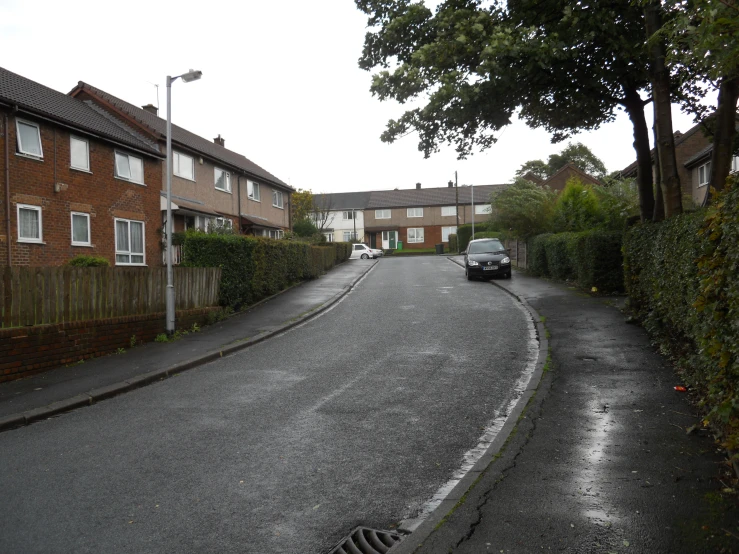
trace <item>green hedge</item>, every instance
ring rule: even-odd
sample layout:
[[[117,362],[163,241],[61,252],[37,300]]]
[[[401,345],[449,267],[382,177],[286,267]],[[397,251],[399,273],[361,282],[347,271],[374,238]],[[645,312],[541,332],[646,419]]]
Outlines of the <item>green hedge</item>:
[[[470,224],[459,225],[457,229],[457,238],[460,251],[466,250],[468,244],[472,237],[472,225]],[[478,223],[475,223],[475,234],[476,238],[480,238],[480,233],[491,232],[495,232],[494,225],[489,222],[482,222]]]
[[[709,209],[670,218],[663,223],[637,225],[626,234],[624,245],[626,284],[631,309],[656,341],[677,360],[685,381],[700,393],[702,403],[708,410],[706,421],[714,424],[726,448],[739,451],[739,309],[739,187],[735,185],[717,197]]]
[[[609,231],[593,230],[577,233],[563,233],[553,234],[549,233],[538,235],[529,241],[528,270],[535,275],[555,278],[559,280],[572,280],[582,287],[587,288],[595,287],[599,290],[609,292],[620,292],[624,290],[623,260],[621,251],[622,245],[622,233]]]
[[[452,253],[460,252],[459,247],[458,238],[457,234],[451,234],[449,235],[448,250],[451,254]]]
[[[183,266],[200,267],[221,267],[220,300],[221,305],[239,308],[274,294],[297,282],[318,277],[338,263],[348,259],[351,252],[351,245],[347,243],[330,243],[324,246],[313,246],[305,242],[267,239],[234,235],[194,232],[185,234],[182,247]]]

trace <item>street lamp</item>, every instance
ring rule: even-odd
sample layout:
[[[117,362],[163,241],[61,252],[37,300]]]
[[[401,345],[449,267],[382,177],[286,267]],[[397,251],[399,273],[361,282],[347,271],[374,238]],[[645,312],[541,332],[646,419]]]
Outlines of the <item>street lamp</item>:
[[[173,226],[172,222],[171,195],[172,164],[171,129],[171,84],[180,77],[184,83],[191,82],[202,78],[202,71],[191,70],[187,73],[174,77],[166,76],[167,98],[166,154],[167,167],[166,175],[167,210],[166,215],[166,250],[167,284],[165,297],[166,305],[166,333],[171,336],[175,330],[175,295],[173,281],[172,254],[172,234]]]

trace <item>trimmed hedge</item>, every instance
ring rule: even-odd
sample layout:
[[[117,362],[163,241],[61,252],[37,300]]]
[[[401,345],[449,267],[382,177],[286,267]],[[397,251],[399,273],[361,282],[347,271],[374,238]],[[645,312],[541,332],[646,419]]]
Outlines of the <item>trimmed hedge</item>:
[[[631,309],[655,340],[677,360],[685,382],[691,385],[701,396],[701,403],[709,410],[705,423],[712,423],[726,449],[739,451],[739,191],[735,184],[717,197],[709,209],[670,218],[662,223],[637,225],[627,232],[624,243],[626,283]]]
[[[221,267],[223,271],[220,286],[220,304],[238,309],[274,294],[297,282],[318,277],[338,263],[345,261],[351,253],[351,245],[347,243],[330,243],[324,246],[313,246],[304,242],[268,239],[235,235],[193,232],[185,235],[182,246],[183,266],[198,267]]]
[[[472,237],[472,224],[465,224],[459,226],[457,229],[457,234],[458,246],[461,251],[465,250]],[[483,222],[477,223],[475,223],[476,238],[480,238],[480,233],[495,231],[493,223],[487,222]]]
[[[529,269],[531,273],[560,280],[572,280],[582,287],[587,288],[595,287],[600,290],[610,292],[620,292],[624,290],[623,260],[621,251],[622,245],[622,233],[609,231],[593,230],[576,233],[541,234],[534,237],[529,244]]]
[[[449,246],[448,249],[450,253],[453,253],[460,252],[459,247],[458,238],[457,234],[450,234],[449,237],[449,243],[448,241]]]

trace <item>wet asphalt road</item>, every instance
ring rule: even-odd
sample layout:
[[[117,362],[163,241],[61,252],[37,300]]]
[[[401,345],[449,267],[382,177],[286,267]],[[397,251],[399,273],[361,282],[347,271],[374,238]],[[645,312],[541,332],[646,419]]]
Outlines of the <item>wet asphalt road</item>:
[[[465,452],[476,445],[485,428],[515,396],[514,388],[526,366],[530,324],[527,313],[506,293],[485,283],[465,281],[461,268],[442,257],[382,260],[337,306],[302,326],[232,356],[100,404],[0,435],[0,552],[197,552],[324,553],[357,525],[387,529],[416,514],[459,466]]]

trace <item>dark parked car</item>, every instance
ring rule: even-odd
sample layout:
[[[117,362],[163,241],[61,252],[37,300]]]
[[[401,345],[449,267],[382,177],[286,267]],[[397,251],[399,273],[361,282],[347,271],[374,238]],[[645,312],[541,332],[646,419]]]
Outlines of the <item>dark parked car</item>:
[[[490,239],[486,238],[473,240],[469,242],[464,258],[465,274],[470,281],[473,277],[490,278],[496,276],[511,277],[511,261],[502,243],[497,239]]]

